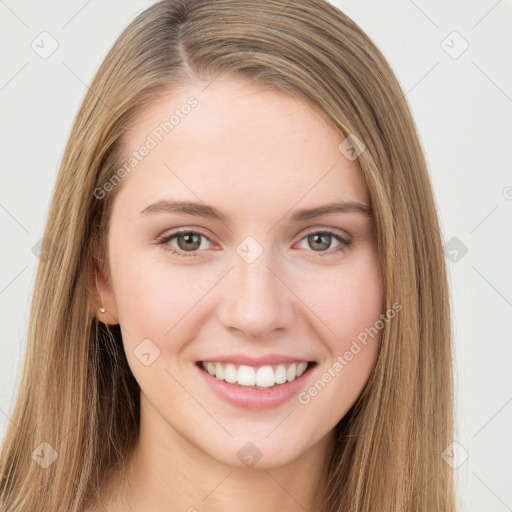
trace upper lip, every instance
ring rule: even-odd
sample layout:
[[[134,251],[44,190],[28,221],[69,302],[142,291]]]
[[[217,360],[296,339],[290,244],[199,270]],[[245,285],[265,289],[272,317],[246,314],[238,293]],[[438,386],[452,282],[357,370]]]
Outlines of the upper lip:
[[[283,364],[301,362],[312,362],[312,359],[307,359],[296,356],[291,356],[276,354],[269,354],[258,357],[251,357],[243,355],[227,355],[213,356],[209,358],[205,358],[200,361],[211,362],[229,363],[237,365],[244,365],[258,367],[269,365]]]

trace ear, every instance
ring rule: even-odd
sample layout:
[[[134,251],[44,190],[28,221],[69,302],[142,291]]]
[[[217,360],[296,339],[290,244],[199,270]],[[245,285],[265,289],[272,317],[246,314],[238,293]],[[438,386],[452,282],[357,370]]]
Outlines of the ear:
[[[99,321],[107,325],[114,325],[119,324],[118,310],[116,301],[109,274],[107,270],[107,266],[100,253],[97,241],[94,238],[91,242],[91,249],[92,259],[91,272],[89,276],[88,290],[93,316],[97,317]],[[105,308],[105,312],[98,311],[101,308]]]

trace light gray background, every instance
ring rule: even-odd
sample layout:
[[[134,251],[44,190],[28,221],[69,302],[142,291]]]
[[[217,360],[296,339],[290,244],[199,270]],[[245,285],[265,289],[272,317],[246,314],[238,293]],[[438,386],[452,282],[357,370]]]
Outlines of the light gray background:
[[[512,451],[511,446],[512,406],[511,345],[512,317],[512,246],[510,234],[512,206],[511,140],[512,81],[510,61],[512,1],[372,1],[340,0],[333,2],[357,22],[379,46],[397,74],[415,118],[428,161],[441,218],[444,242],[449,244],[448,259],[454,318],[458,428],[455,455],[449,462],[458,466],[461,510],[471,512],[512,510]],[[95,71],[121,30],[152,1],[91,0],[29,1],[0,0],[0,49],[2,58],[0,81],[0,221],[1,229],[0,262],[0,437],[5,432],[16,393],[26,335],[32,289],[38,261],[32,250],[42,236],[51,193],[64,147],[74,117]],[[43,60],[30,45],[51,49],[51,39],[39,35],[46,30],[59,45],[55,52]]]

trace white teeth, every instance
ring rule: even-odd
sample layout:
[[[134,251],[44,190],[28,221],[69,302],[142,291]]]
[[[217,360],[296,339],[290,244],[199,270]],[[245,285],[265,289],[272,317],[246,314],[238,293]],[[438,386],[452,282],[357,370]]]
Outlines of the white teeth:
[[[282,384],[286,382],[287,381],[286,376],[286,369],[284,365],[279,365],[276,370],[275,373],[275,383],[278,384]]]
[[[303,374],[307,367],[307,363],[303,363],[305,362],[297,364],[296,374],[297,376],[298,377]]]
[[[308,367],[308,363],[304,362],[298,363],[293,363],[289,365],[280,364],[273,368],[270,364],[257,368],[245,365],[241,365],[237,368],[235,365],[230,363],[226,364],[218,362],[202,362],[203,368],[211,375],[220,380],[224,380],[229,383],[236,383],[242,386],[265,388],[270,388],[277,384],[282,384],[293,381],[304,373]]]
[[[296,377],[296,366],[294,362],[293,364],[289,366],[286,376],[288,381],[293,381]]]
[[[273,371],[271,366],[265,366],[258,368],[256,375],[256,385],[260,387],[272,387],[275,383],[274,371]]]
[[[238,370],[238,384],[245,386],[254,386],[256,378],[254,369],[252,367],[241,365]]]
[[[216,363],[215,366],[215,375],[218,379],[223,380],[224,380],[224,368],[222,364],[220,363]]]
[[[238,373],[236,367],[232,364],[227,364],[225,367],[224,378],[226,382],[231,383],[236,383],[238,379]]]

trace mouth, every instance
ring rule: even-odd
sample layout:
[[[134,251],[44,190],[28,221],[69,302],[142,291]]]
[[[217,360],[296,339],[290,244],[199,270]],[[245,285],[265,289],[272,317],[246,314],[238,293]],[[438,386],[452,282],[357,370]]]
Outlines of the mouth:
[[[198,361],[196,364],[200,370],[207,373],[216,379],[245,389],[267,390],[280,387],[286,384],[294,381],[306,373],[310,372],[317,363],[313,361],[304,362],[304,361],[261,366],[257,367],[246,365],[227,363],[216,361]]]

